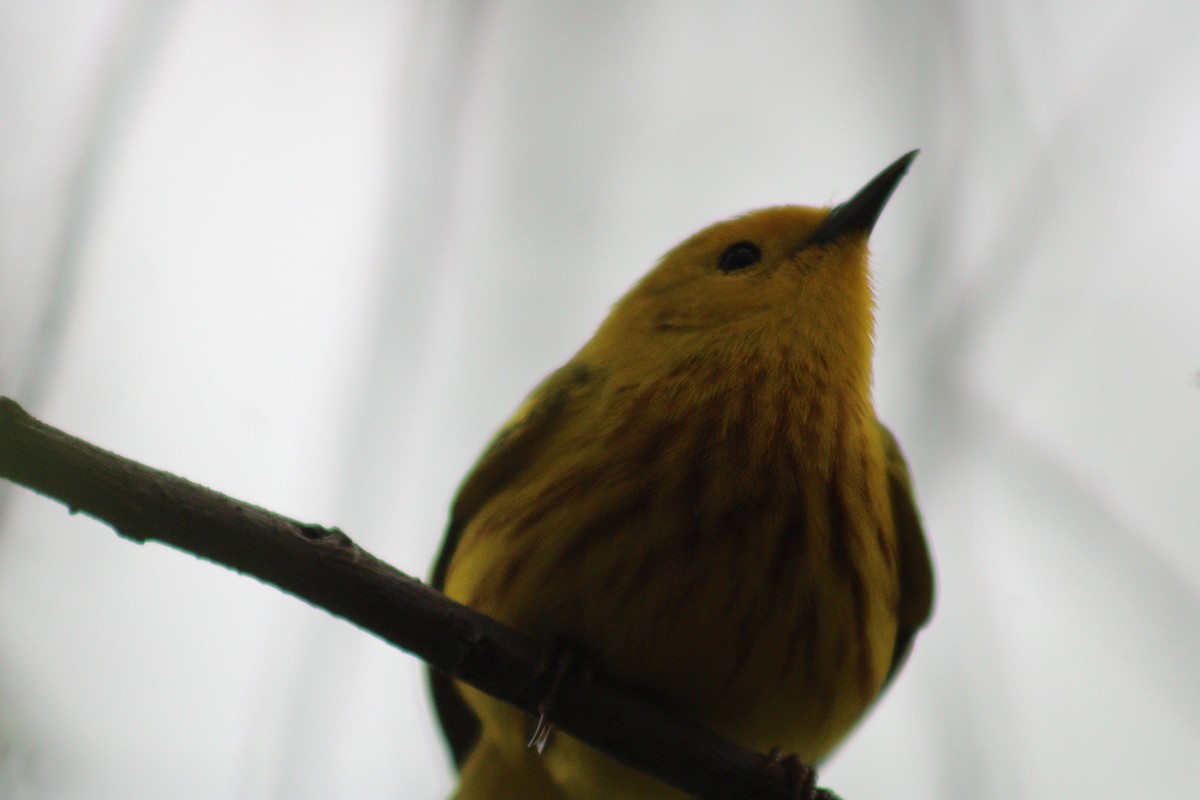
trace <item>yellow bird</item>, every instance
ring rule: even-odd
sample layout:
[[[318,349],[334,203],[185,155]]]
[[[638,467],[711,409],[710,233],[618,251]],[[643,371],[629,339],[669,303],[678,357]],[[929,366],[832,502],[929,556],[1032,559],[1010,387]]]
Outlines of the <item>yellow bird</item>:
[[[540,640],[576,645],[596,671],[657,698],[664,707],[759,752],[777,747],[815,764],[843,738],[901,666],[916,631],[931,614],[934,577],[905,462],[895,439],[876,417],[872,399],[873,299],[867,262],[868,234],[917,151],[893,163],[850,200],[831,209],[788,206],[762,209],[707,227],[670,251],[611,311],[596,333],[568,363],[544,379],[498,434],[460,488],[432,581],[449,596]],[[560,733],[543,755],[527,747],[533,722],[527,714],[436,674],[432,685],[439,717],[460,770],[457,800],[536,798],[676,798],[683,794]]]

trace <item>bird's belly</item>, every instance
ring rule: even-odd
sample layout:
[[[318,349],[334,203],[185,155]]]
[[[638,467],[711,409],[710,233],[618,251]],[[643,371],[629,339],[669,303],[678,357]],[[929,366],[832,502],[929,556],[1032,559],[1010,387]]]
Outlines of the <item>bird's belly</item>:
[[[574,642],[599,672],[658,696],[668,707],[747,746],[763,750],[778,745],[808,760],[818,760],[842,737],[874,697],[885,675],[895,636],[895,618],[884,597],[896,594],[883,559],[867,550],[859,553],[859,572],[876,574],[867,591],[857,591],[830,559],[829,533],[809,531],[806,541],[788,541],[786,525],[763,528],[774,533],[756,537],[752,526],[723,537],[661,536],[665,526],[651,514],[620,529],[625,541],[605,541],[589,548],[576,547],[565,557],[571,538],[537,537],[504,589],[458,598],[540,640]],[[471,547],[454,571],[473,572],[470,560],[496,557]],[[447,591],[454,598],[456,585],[453,573]],[[839,534],[866,541],[856,530]]]
[[[684,566],[651,582],[625,588],[618,615],[594,605],[579,608],[578,640],[591,649],[600,670],[634,686],[646,687],[673,709],[749,747],[762,750],[778,745],[811,761],[818,760],[841,739],[877,693],[883,679],[895,637],[895,617],[869,595],[860,609],[850,586],[838,580],[834,570],[816,558],[792,564],[785,579],[772,561],[748,562],[739,559],[735,547],[682,561]]]

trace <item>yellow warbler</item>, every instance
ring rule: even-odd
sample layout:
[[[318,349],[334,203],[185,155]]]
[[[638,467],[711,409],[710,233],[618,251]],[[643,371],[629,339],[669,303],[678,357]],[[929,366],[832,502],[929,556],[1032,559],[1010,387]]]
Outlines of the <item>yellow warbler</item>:
[[[763,209],[713,225],[676,246],[623,298],[577,355],[538,386],[494,440],[459,490],[433,580],[446,594],[540,640],[575,643],[597,671],[658,698],[665,707],[760,752],[776,746],[814,764],[842,739],[901,665],[916,631],[930,615],[934,579],[905,464],[896,441],[876,417],[872,401],[873,301],[867,264],[867,236],[916,151],[893,163],[850,200],[832,209],[792,206]],[[457,798],[670,798],[681,794],[561,733],[543,755],[527,748],[532,720],[509,705],[434,675],[437,710],[461,773]]]

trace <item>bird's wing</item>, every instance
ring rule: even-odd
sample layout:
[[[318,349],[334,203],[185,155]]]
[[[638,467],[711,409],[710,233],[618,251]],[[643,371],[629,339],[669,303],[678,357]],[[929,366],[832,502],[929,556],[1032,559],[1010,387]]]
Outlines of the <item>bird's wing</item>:
[[[502,428],[462,484],[452,507],[450,521],[430,580],[434,588],[443,591],[451,562],[463,532],[477,512],[487,501],[521,474],[549,437],[562,426],[571,398],[586,390],[593,383],[594,373],[580,363],[572,362],[549,376],[534,390],[514,415]],[[431,689],[438,718],[457,766],[461,767],[478,740],[480,729],[479,721],[462,698],[450,677],[430,670]]]
[[[884,686],[890,684],[906,659],[917,630],[927,622],[932,611],[934,592],[934,578],[930,554],[916,505],[908,469],[902,452],[895,438],[882,423],[878,423],[886,459],[889,498],[896,531],[900,587],[897,636],[890,670]]]

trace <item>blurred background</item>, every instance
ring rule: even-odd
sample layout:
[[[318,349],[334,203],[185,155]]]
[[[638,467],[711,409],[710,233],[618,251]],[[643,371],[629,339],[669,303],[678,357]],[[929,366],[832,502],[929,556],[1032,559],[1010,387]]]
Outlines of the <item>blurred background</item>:
[[[1200,784],[1200,285],[1200,5],[1191,0],[709,3],[402,2],[398,0],[64,0],[42,4],[0,1],[0,390],[53,424],[123,454],[302,520],[340,526],[365,547],[410,574],[427,574],[457,482],[523,394],[585,341],[610,304],[672,244],[713,220],[769,203],[836,203],[909,148],[923,150],[872,236],[879,302],[876,402],[908,452],[940,573],[938,610],[897,685],[823,770],[823,781],[847,798],[1194,798]],[[23,489],[0,484],[0,798],[443,798],[452,784],[418,661],[274,589],[158,545],[138,546]]]

